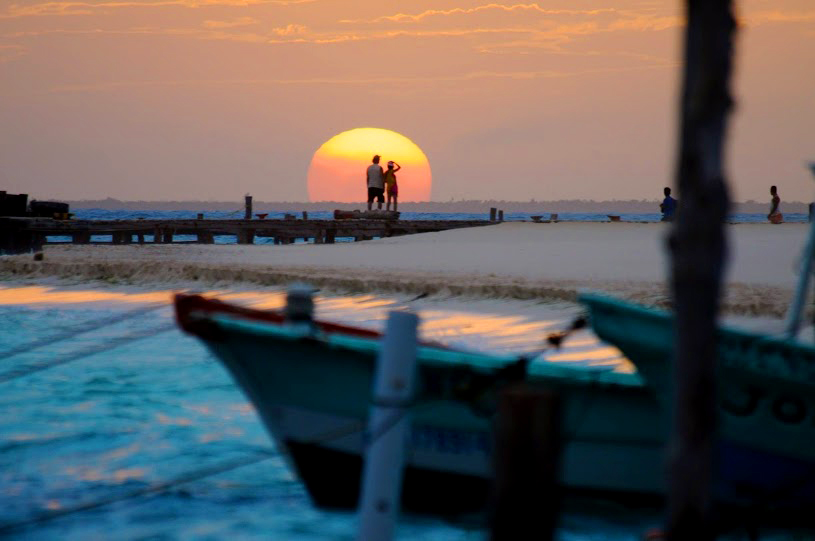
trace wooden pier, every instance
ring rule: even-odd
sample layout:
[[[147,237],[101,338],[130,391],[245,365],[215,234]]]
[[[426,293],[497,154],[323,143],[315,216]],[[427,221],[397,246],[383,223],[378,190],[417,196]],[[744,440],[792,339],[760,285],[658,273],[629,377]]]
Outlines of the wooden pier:
[[[357,241],[419,233],[434,232],[452,229],[487,225],[494,223],[487,220],[389,220],[369,219],[320,220],[304,219],[246,219],[230,220],[208,219],[170,220],[57,220],[49,218],[0,217],[0,253],[21,253],[40,250],[44,244],[166,244],[184,242],[212,244],[216,236],[227,235],[234,236],[238,244],[253,244],[258,237],[274,238],[274,244],[291,244],[298,238],[318,244],[331,244],[338,238],[351,238]],[[69,241],[49,242],[48,237],[70,237]],[[111,236],[111,241],[92,240],[93,236]],[[195,240],[175,240],[180,235],[194,236]]]

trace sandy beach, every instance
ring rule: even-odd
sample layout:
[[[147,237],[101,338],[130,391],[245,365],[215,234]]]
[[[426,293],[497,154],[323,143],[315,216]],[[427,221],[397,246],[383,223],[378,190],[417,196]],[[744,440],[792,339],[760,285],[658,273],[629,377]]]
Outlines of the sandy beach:
[[[0,257],[0,277],[5,280],[53,278],[139,284],[196,282],[207,287],[238,283],[272,286],[300,280],[325,289],[353,292],[399,293],[537,300],[574,300],[583,289],[604,291],[649,304],[667,304],[666,277],[665,224],[604,223],[565,223],[553,224],[503,223],[498,225],[335,245],[206,245],[46,246],[43,261],[35,262],[30,255]],[[777,317],[784,314],[795,284],[797,261],[807,233],[807,224],[740,224],[727,226],[731,244],[731,259],[727,274],[725,313]]]

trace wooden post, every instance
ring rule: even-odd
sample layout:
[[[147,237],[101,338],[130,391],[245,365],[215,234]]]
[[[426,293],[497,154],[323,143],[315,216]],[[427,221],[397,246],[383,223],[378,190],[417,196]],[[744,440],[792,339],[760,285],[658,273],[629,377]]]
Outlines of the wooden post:
[[[493,207],[494,208],[490,208],[490,214],[489,221],[492,222],[496,221],[496,213],[497,209]]]
[[[559,396],[553,392],[521,383],[504,388],[499,394],[495,434],[493,506],[490,517],[491,541],[512,541],[520,539],[553,540],[560,504],[560,497],[558,484],[561,448],[561,404]]]
[[[202,213],[198,213],[197,216],[197,220],[203,220],[204,218],[204,214]]]
[[[144,234],[143,232],[139,232],[138,235],[138,244],[144,244]]]
[[[500,221],[500,222],[504,221],[504,212],[501,208],[501,210],[498,210],[498,221]]]
[[[302,214],[303,220],[308,220],[308,213],[307,211],[303,211]]]
[[[250,229],[242,229],[238,232],[237,239],[237,244],[254,244],[254,230]]]
[[[732,103],[729,88],[735,21],[730,0],[686,0],[687,23],[685,27],[683,86],[681,92],[681,120],[676,178],[681,201],[669,240],[671,255],[671,284],[676,323],[673,368],[673,415],[669,457],[668,510],[666,533],[669,540],[707,540],[715,537],[711,514],[712,501],[713,455],[717,409],[715,395],[716,341],[717,316],[727,249],[724,226],[729,204],[727,185],[722,168],[728,115]]]
[[[72,242],[76,244],[89,244],[91,235],[89,231],[81,231],[73,234],[72,238]]]
[[[252,216],[252,196],[250,195],[246,195],[245,198],[245,215],[244,219],[246,220],[250,220]]]
[[[336,231],[335,229],[327,229],[325,233],[325,243],[328,244],[333,244],[335,243],[335,239]]]
[[[173,242],[174,234],[174,230],[168,228],[163,230],[163,243],[168,244],[169,244]]]
[[[160,228],[156,227],[153,232],[153,240],[154,244],[157,244],[162,242],[162,232]]]

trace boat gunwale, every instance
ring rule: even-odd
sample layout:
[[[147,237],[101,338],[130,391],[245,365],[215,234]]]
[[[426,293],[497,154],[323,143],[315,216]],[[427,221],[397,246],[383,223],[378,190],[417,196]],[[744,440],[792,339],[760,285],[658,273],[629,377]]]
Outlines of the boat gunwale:
[[[284,316],[280,313],[241,307],[195,295],[178,294],[176,298],[176,309],[179,325],[186,331],[196,335],[205,340],[222,339],[224,331],[254,336],[260,335],[289,341],[306,340],[318,340],[331,349],[349,351],[375,356],[379,352],[380,332],[339,324],[315,321],[315,326],[303,325],[287,325]],[[607,367],[586,367],[564,366],[551,361],[529,362],[527,369],[531,379],[552,379],[579,384],[586,384],[643,388],[643,382],[639,374],[616,372]],[[417,351],[417,360],[424,365],[447,367],[463,366],[486,373],[494,372],[518,361],[522,355],[491,354],[455,349],[429,341],[421,341]]]

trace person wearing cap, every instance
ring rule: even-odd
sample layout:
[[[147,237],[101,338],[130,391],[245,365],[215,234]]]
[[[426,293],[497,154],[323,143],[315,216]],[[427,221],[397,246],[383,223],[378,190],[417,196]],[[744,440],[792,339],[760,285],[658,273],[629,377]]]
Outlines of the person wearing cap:
[[[372,204],[375,198],[378,203],[378,209],[381,210],[384,199],[384,171],[379,164],[380,160],[380,155],[375,155],[372,160],[372,165],[368,166],[366,173],[366,184],[368,192],[367,203],[367,207],[369,211],[372,209]]]
[[[387,201],[386,206],[386,210],[390,210],[391,200],[393,200],[393,210],[397,212],[398,198],[398,187],[395,173],[401,169],[401,167],[393,161],[389,161],[387,165],[388,169],[384,174],[384,181],[386,189]]]

